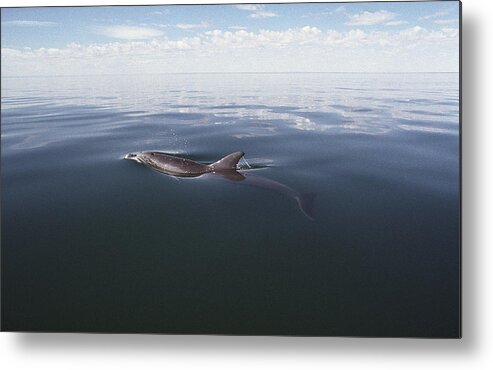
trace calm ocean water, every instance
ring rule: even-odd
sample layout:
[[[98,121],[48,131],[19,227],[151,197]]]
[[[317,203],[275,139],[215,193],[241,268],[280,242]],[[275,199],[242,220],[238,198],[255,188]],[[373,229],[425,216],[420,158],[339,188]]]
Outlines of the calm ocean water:
[[[1,78],[1,174],[2,330],[311,335],[456,337],[459,332],[459,74],[186,74],[180,75]],[[246,160],[240,162],[242,170],[283,184],[300,193],[316,193],[312,221],[304,215],[294,200],[286,195],[214,177],[177,180],[122,158],[127,152],[158,149],[208,164],[233,151],[244,151]]]

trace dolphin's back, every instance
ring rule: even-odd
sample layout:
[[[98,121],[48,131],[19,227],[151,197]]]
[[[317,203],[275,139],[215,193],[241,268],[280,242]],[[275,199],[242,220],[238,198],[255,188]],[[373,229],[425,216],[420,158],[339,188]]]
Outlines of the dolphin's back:
[[[179,176],[198,176],[207,172],[211,172],[211,168],[207,165],[202,164],[191,160],[170,155],[158,152],[152,152],[148,158],[149,160],[148,165],[156,170],[167,174]]]
[[[160,172],[175,176],[188,177],[194,177],[211,172],[227,172],[236,171],[238,162],[243,156],[245,152],[234,152],[209,165],[200,163],[184,158],[182,158],[160,152],[143,152],[139,157],[139,161]]]

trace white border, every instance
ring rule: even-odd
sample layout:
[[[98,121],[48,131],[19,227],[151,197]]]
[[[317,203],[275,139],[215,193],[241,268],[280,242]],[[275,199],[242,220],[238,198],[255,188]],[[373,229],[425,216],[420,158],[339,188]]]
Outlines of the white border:
[[[0,368],[5,369],[130,369],[155,367],[175,369],[254,369],[261,368],[278,369],[344,368],[385,369],[487,369],[493,364],[493,314],[493,240],[492,236],[493,182],[492,166],[493,158],[493,123],[491,119],[493,49],[491,45],[493,38],[493,2],[484,0],[463,0],[463,309],[463,340],[316,338],[193,336],[142,335],[40,334],[0,333]],[[135,1],[31,0],[2,0],[1,6],[125,4],[139,4]],[[208,3],[205,1],[183,1],[145,0],[142,4]],[[229,3],[223,0],[215,0],[214,3]]]

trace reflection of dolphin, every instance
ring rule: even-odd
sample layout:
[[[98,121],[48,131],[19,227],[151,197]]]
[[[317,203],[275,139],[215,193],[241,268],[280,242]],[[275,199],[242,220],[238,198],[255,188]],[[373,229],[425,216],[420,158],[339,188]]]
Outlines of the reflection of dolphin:
[[[156,151],[128,153],[123,159],[133,160],[139,163],[144,164],[159,172],[178,177],[197,177],[209,173],[214,174],[243,185],[248,185],[273,191],[284,195],[295,200],[303,213],[309,218],[313,220],[313,204],[315,193],[310,193],[302,194],[287,186],[278,182],[260,176],[237,171],[237,165],[239,160],[244,156],[244,152],[235,152],[226,156],[218,161],[208,165]]]

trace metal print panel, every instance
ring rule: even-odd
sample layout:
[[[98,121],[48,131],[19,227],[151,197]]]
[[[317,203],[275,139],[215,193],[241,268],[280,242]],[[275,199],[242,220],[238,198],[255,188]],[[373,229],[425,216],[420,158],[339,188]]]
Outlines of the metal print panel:
[[[460,3],[455,1],[424,2],[394,2],[2,8],[1,13],[1,319],[2,331],[397,337],[460,338]]]

